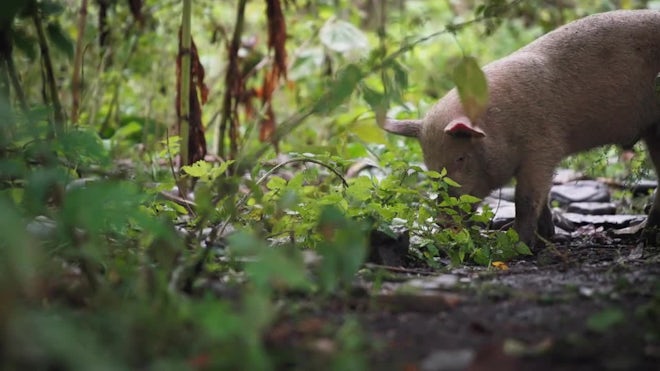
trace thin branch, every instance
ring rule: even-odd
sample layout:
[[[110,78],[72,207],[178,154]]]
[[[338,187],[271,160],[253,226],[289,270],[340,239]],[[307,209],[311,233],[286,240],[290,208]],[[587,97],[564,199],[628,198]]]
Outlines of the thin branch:
[[[266,179],[276,171],[285,166],[292,163],[299,162],[309,162],[317,164],[329,170],[334,173],[337,177],[341,179],[342,183],[345,188],[348,187],[348,183],[340,172],[333,167],[322,162],[318,160],[306,157],[300,157],[285,161],[275,166],[267,172],[258,180],[256,182],[257,185],[262,183]]]
[[[247,0],[240,0],[237,11],[236,24],[230,45],[228,49],[228,64],[225,81],[225,94],[223,99],[222,116],[221,122],[218,129],[217,142],[217,147],[219,156],[232,159],[236,157],[237,149],[237,145],[236,141],[238,136],[236,104],[238,89],[240,82],[241,76],[238,64],[238,51],[240,46],[244,23],[244,17]],[[229,125],[230,148],[229,157],[225,151],[225,134],[227,130],[227,125]]]
[[[71,89],[72,95],[71,122],[76,125],[78,121],[81,96],[81,70],[83,61],[84,49],[83,45],[87,15],[88,0],[81,0],[81,4],[79,12],[77,25],[78,37],[76,41]]]
[[[27,101],[14,64],[13,61],[12,55],[8,55],[5,60],[7,67],[7,71],[9,75],[16,97],[23,112],[26,117],[28,116],[29,110],[27,103]]]
[[[181,48],[179,52],[181,53],[180,90],[180,118],[180,156],[181,160],[179,165],[180,167],[189,165],[189,147],[190,125],[190,101],[191,67],[191,4],[192,0],[183,0],[183,8],[181,36]]]
[[[32,18],[37,34],[39,42],[42,60],[43,61],[50,98],[53,107],[54,123],[54,134],[57,135],[63,132],[65,125],[65,115],[59,98],[57,86],[54,75],[54,69],[41,18],[41,14],[35,4],[32,13]]]

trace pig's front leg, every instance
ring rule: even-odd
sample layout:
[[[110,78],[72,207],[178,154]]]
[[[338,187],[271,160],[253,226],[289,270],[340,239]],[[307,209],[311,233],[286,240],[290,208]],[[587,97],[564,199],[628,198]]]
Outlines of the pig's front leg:
[[[551,185],[551,181],[553,172],[552,168],[546,169],[536,166],[529,166],[527,167],[522,167],[517,176],[517,182],[515,196],[516,214],[514,228],[519,235],[521,241],[528,245],[531,248],[537,247],[537,241],[536,237],[537,227],[540,227],[539,234],[545,238],[551,237],[554,231],[551,213],[547,203],[547,196]],[[543,246],[540,242],[538,245]]]

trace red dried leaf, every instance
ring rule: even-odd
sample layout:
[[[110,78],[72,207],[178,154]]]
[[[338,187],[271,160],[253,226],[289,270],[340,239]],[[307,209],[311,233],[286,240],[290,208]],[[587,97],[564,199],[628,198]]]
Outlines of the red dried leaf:
[[[205,76],[205,72],[204,68],[199,59],[199,55],[194,41],[191,37],[191,77],[192,77],[191,81],[195,83],[200,92],[202,105],[206,103],[208,99],[209,90],[204,81]]]
[[[136,20],[141,24],[144,24],[144,15],[142,12],[143,5],[143,1],[141,0],[128,0],[129,6],[131,13]]]
[[[268,34],[268,48],[274,52],[274,63],[270,70],[265,72],[263,83],[260,91],[263,105],[266,109],[265,116],[260,123],[260,141],[270,141],[276,126],[275,115],[272,106],[272,95],[278,85],[278,80],[282,78],[286,79],[287,66],[286,39],[286,25],[281,6],[280,0],[266,0],[267,4]],[[273,144],[277,151],[277,143],[273,141]]]
[[[240,98],[240,104],[244,106],[245,116],[248,119],[252,119],[255,115],[255,111],[254,107],[252,103],[253,98],[262,96],[261,95],[260,89],[253,89],[255,88],[246,90]]]
[[[244,78],[241,72],[238,53],[241,45],[241,37],[243,30],[244,17],[247,0],[240,0],[238,5],[236,19],[236,26],[227,51],[228,59],[227,68],[225,76],[225,90],[223,101],[221,119],[219,127],[218,146],[219,156],[230,159],[235,158],[238,152],[238,141],[239,137],[238,124],[238,107],[241,103],[245,91]],[[226,136],[228,130],[229,147],[230,146],[228,155],[225,150]]]
[[[262,142],[270,140],[276,127],[275,114],[272,108],[272,95],[278,85],[277,81],[280,74],[278,66],[274,65],[270,70],[265,73],[263,84],[260,90],[263,105],[266,109],[265,116],[260,123],[260,133],[259,138]],[[277,151],[277,142],[272,142],[275,146]]]
[[[188,151],[189,149],[188,157],[191,164],[197,162],[195,161],[203,160],[207,152],[206,143],[204,135],[204,128],[202,122],[202,111],[198,96],[195,87],[191,84],[189,98],[190,96],[190,127],[188,144],[189,146]]]
[[[189,130],[188,147],[188,157],[189,163],[183,165],[188,165],[200,160],[204,159],[207,152],[206,143],[204,135],[204,127],[202,121],[202,112],[201,105],[205,103],[208,98],[208,89],[204,82],[204,69],[200,61],[196,45],[191,38],[191,48],[190,52],[191,62],[191,68],[189,72],[191,82],[189,92],[189,107],[190,111],[188,117]],[[181,69],[181,60],[185,52],[182,47],[182,39],[181,30],[179,30],[179,52],[176,63],[177,71],[177,84],[176,107],[177,117],[181,118],[181,99],[180,92],[182,72]],[[200,99],[198,94],[200,94],[202,103],[200,105]],[[179,131],[180,129],[180,119],[179,122]]]
[[[271,102],[272,95],[278,85],[278,78],[280,73],[278,68],[275,64],[270,70],[265,73],[263,84],[261,88],[261,97],[264,104]]]
[[[277,67],[278,77],[281,76],[286,79],[286,73],[287,69],[286,62],[287,56],[285,44],[286,38],[286,25],[279,0],[266,0],[267,4],[268,34],[268,48],[274,51],[275,66]]]
[[[275,118],[273,110],[271,104],[266,107],[265,117],[261,120],[260,125],[260,130],[259,137],[260,141],[264,142],[270,140],[271,137],[275,129]]]
[[[210,367],[212,359],[211,355],[207,353],[201,353],[188,360],[188,365],[194,369],[205,369],[209,367]]]

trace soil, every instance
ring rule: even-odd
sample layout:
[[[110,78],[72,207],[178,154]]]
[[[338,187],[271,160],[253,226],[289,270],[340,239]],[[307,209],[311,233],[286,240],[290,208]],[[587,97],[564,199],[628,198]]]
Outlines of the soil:
[[[660,249],[640,246],[633,241],[629,244],[603,245],[574,244],[549,248],[527,259],[508,264],[508,270],[476,268],[462,268],[449,273],[458,277],[458,284],[425,295],[445,296],[445,300],[426,300],[434,307],[394,310],[390,306],[373,305],[359,317],[371,340],[382,347],[372,355],[370,364],[374,370],[448,370],[452,369],[487,370],[660,370],[660,302]]]
[[[409,369],[534,370],[660,370],[660,339],[652,337],[660,333],[658,313],[645,313],[644,308],[654,299],[658,301],[660,269],[660,256],[658,249],[638,247],[634,244],[610,246],[561,246],[541,252],[535,257],[509,264],[507,270],[462,269],[452,273],[464,278],[465,284],[457,285],[448,291],[461,297],[455,304],[433,310],[394,312],[373,307],[371,311],[360,316],[372,340],[382,342],[383,348],[372,357],[373,369]],[[600,330],[588,325],[589,319],[604,311],[623,313],[623,318]],[[470,355],[462,361],[460,355]]]
[[[548,248],[531,257],[513,262],[499,268],[464,267],[444,273],[370,266],[369,273],[388,271],[386,279],[365,278],[351,305],[337,305],[328,319],[327,308],[315,314],[337,324],[356,318],[362,328],[369,370],[660,370],[660,249],[638,245],[633,238],[629,243],[619,240],[617,244],[596,245],[583,241]],[[276,348],[301,345],[288,333]],[[314,318],[309,318],[296,325],[307,333]],[[298,353],[296,364],[310,366],[311,361]],[[317,340],[311,348],[324,348]],[[377,289],[373,282],[381,282]]]

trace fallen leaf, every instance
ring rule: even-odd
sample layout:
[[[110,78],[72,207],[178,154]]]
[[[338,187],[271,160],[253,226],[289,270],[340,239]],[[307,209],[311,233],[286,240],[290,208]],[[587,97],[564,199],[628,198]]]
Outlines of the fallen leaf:
[[[508,265],[504,262],[500,261],[495,261],[491,263],[493,267],[497,268],[497,269],[505,271],[509,270],[509,269]]]

